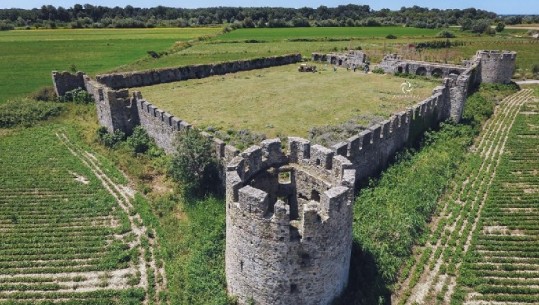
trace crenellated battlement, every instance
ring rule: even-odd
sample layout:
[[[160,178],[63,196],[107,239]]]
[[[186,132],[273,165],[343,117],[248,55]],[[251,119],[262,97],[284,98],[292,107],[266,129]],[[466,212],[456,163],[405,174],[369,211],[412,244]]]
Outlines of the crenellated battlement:
[[[251,297],[258,304],[328,304],[340,293],[347,283],[351,249],[352,201],[355,179],[355,171],[349,161],[344,156],[336,155],[332,150],[300,138],[288,138],[288,153],[282,152],[280,139],[266,140],[247,149],[229,163],[227,169],[227,230],[226,269],[229,293],[237,296],[242,305]],[[259,281],[265,285],[253,285],[252,281]],[[327,278],[332,278],[331,285],[327,285]]]
[[[499,50],[480,50],[476,52],[476,57],[481,58],[481,60],[508,60],[512,61],[517,59],[516,58],[517,53],[513,51]]]

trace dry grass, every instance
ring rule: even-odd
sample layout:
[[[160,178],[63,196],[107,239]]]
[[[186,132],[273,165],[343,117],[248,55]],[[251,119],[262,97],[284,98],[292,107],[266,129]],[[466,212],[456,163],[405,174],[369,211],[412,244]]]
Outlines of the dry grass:
[[[198,127],[212,127],[225,130],[232,129],[236,130],[247,129],[265,134],[269,137],[284,135],[306,136],[309,129],[315,126],[334,125],[356,118],[359,123],[366,124],[372,117],[386,117],[429,96],[437,83],[424,80],[410,80],[415,89],[409,96],[401,93],[402,78],[387,75],[367,74],[339,69],[334,72],[332,67],[318,64],[320,73],[297,73],[298,64],[213,77],[138,88],[149,102]]]

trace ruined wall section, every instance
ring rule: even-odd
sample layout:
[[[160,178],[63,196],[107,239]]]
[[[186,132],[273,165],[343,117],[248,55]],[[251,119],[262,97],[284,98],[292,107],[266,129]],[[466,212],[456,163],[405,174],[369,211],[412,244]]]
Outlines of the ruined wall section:
[[[457,65],[444,64],[409,60],[402,59],[398,54],[389,54],[384,57],[382,61],[378,66],[378,67],[383,69],[385,73],[401,73],[424,76],[442,78],[448,77],[452,74],[458,75],[462,73],[466,70],[466,67]]]
[[[350,162],[342,156],[336,156],[331,150],[299,138],[289,138],[289,154],[285,155],[281,150],[280,139],[262,141],[261,146],[253,146],[234,159],[227,167],[227,215],[226,264],[227,286],[230,294],[238,297],[239,304],[248,304],[251,300],[258,304],[330,304],[347,287],[352,239],[352,200],[355,175]],[[288,173],[289,181],[282,181],[281,173]]]
[[[365,53],[361,51],[355,50],[351,50],[346,53],[330,53],[326,54],[320,53],[312,53],[311,59],[312,61],[325,62],[328,64],[350,68],[363,67],[363,66],[367,59],[367,57]]]
[[[52,74],[53,85],[57,96],[64,96],[66,92],[76,89],[81,88],[81,89],[85,88],[84,76],[84,72],[78,72],[74,74],[65,71],[61,72],[53,71]]]
[[[97,81],[113,89],[140,87],[191,79],[204,78],[216,75],[221,75],[238,72],[291,64],[301,61],[302,58],[300,54],[287,55],[253,59],[249,60],[243,60],[211,64],[195,65],[178,67],[136,72],[108,74],[95,76]]]
[[[84,88],[93,96],[95,101],[98,120],[100,125],[106,127],[109,132],[121,131],[129,135],[131,134],[135,126],[139,125],[140,122],[138,114],[138,109],[129,96],[128,90],[113,90],[93,80],[86,75],[84,78]]]

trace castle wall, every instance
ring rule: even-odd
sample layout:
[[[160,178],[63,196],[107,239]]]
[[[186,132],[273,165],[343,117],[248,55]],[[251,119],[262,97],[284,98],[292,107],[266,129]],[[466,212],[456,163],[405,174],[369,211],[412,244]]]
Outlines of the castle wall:
[[[236,61],[213,64],[195,65],[178,67],[136,72],[108,74],[95,76],[97,81],[113,89],[140,87],[185,80],[192,79],[209,77],[215,75],[221,75],[243,71],[266,68],[276,66],[292,64],[301,61],[301,54],[287,55]]]
[[[335,156],[331,150],[298,138],[289,138],[289,155],[282,154],[279,139],[262,141],[261,146],[253,146],[234,159],[227,167],[227,231],[225,263],[229,293],[237,297],[240,304],[248,304],[251,300],[258,304],[329,304],[345,289],[348,279],[352,240],[352,203],[354,175],[350,162],[340,156]],[[290,181],[279,181],[278,174],[283,167],[290,175]]]
[[[66,92],[79,88],[85,88],[84,76],[84,72],[77,72],[76,74],[72,74],[68,72],[61,72],[53,71],[52,76],[54,88],[57,96],[64,96]]]

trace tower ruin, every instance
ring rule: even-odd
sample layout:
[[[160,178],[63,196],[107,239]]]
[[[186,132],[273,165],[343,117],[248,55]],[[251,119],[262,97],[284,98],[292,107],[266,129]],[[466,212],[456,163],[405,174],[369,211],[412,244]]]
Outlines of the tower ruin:
[[[352,165],[347,159],[320,145],[311,145],[309,141],[299,138],[289,138],[287,155],[282,152],[280,139],[262,141],[261,146],[252,146],[228,164],[226,179],[226,275],[229,294],[237,297],[240,304],[295,304],[300,305],[329,304],[342,293],[348,281],[352,241],[352,224],[353,216],[352,205],[355,175]]]

